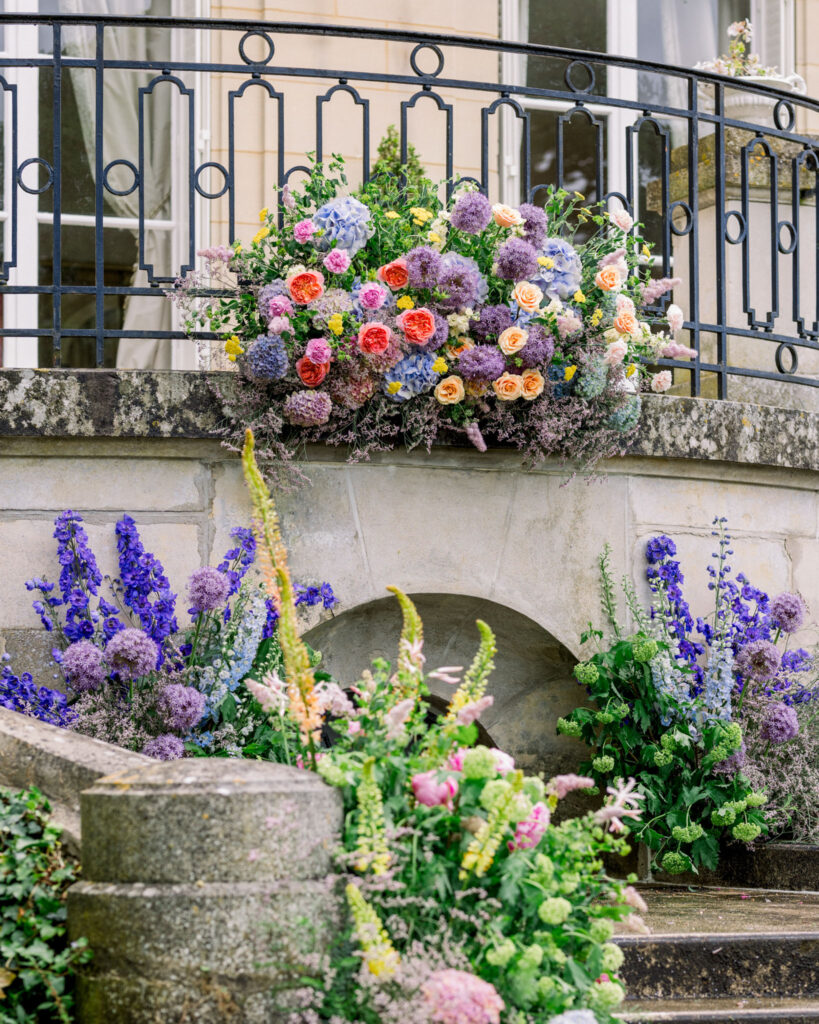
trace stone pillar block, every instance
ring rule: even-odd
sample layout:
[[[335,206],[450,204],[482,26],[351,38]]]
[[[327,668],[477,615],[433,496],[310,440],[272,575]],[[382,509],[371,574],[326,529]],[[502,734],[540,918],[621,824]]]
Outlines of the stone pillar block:
[[[337,902],[330,873],[332,850],[342,817],[339,796],[315,775],[276,764],[225,759],[198,759],[154,764],[101,779],[82,795],[82,880],[69,890],[69,927],[72,938],[87,937],[95,957],[78,983],[78,1018],[81,1024],[152,1024],[156,1022],[276,1024],[275,988],[299,957],[319,950],[337,925]]]

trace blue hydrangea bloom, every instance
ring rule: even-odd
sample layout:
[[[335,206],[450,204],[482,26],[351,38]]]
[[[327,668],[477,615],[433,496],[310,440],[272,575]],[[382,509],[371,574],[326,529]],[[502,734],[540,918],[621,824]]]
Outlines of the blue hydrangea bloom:
[[[432,369],[435,357],[428,353],[415,351],[400,361],[384,375],[383,386],[385,393],[396,402],[403,402],[410,398],[430,390],[439,381],[439,375]],[[391,394],[388,389],[388,385],[396,382],[401,384],[400,390]]]
[[[536,277],[531,278],[532,283],[537,284],[548,298],[565,300],[571,296],[580,288],[582,276],[582,264],[577,252],[569,243],[559,238],[548,238],[539,254],[553,261],[554,266],[550,268],[540,266]]]
[[[626,433],[634,428],[639,420],[641,408],[641,399],[639,395],[631,395],[624,404],[611,413],[605,424],[610,428]]]
[[[369,208],[358,200],[350,196],[335,197],[322,206],[312,217],[313,222],[323,233],[315,239],[316,247],[323,251],[328,250],[333,247],[345,249],[351,257],[364,247],[374,231]]]
[[[249,347],[245,357],[244,366],[248,375],[255,380],[266,381],[279,380],[288,372],[289,362],[284,343],[281,337],[276,335],[260,335]]]

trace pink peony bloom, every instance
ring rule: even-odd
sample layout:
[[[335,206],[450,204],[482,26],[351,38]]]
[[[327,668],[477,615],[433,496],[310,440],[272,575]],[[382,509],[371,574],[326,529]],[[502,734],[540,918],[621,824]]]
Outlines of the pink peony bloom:
[[[317,229],[315,224],[311,219],[307,218],[300,221],[294,225],[293,234],[296,241],[303,244],[308,242],[315,233]]]
[[[423,773],[418,773],[412,777],[411,782],[414,795],[418,803],[431,807],[445,805],[450,809],[452,808],[452,800],[458,789],[458,781],[451,776],[446,776],[443,781],[437,781],[438,772],[434,770]]]
[[[656,393],[662,393],[668,390],[672,385],[672,373],[668,370],[663,370],[652,376],[651,384],[651,390]]]
[[[603,362],[609,366],[615,366],[620,364],[623,360],[628,350],[627,343],[622,340],[618,340],[609,344],[603,357]]]
[[[571,773],[556,776],[549,780],[546,787],[547,793],[555,795],[559,799],[563,799],[567,794],[576,790],[595,787],[595,783],[592,778],[580,776]]]
[[[447,761],[447,766],[453,770],[459,772],[463,770],[463,758],[468,748],[459,748],[450,754]]]
[[[534,805],[531,815],[523,821],[518,823],[514,839],[508,842],[508,847],[510,851],[521,849],[531,849],[538,845],[550,822],[550,810],[544,802],[539,802]]]
[[[494,696],[487,695],[474,702],[467,704],[459,710],[456,716],[456,721],[462,725],[469,725],[478,720],[483,711],[492,706],[494,702]]]
[[[350,258],[346,250],[342,249],[333,249],[328,252],[323,261],[324,267],[333,274],[340,274],[347,270],[350,265]]]
[[[288,317],[284,316],[273,316],[269,321],[267,327],[269,334],[276,335],[280,335],[285,331],[292,332],[292,324]]]
[[[358,297],[361,305],[364,309],[371,310],[376,310],[382,307],[387,299],[387,291],[380,285],[376,282],[367,282],[361,286]]]
[[[677,305],[672,303],[668,307],[666,311],[666,318],[670,329],[672,333],[676,333],[683,328],[684,316],[682,309]]]
[[[278,295],[269,300],[268,307],[268,316],[273,317],[287,315],[293,313],[293,306],[291,301],[286,295]]]
[[[316,364],[322,364],[330,361],[332,354],[331,346],[325,338],[315,338],[308,341],[305,352],[306,358]]]
[[[634,223],[633,219],[626,210],[617,210],[611,217],[612,222],[619,228],[625,232],[629,231]]]
[[[468,972],[454,969],[445,969],[432,972],[421,988],[429,1020],[435,1024],[499,1024],[501,1011],[505,1009],[505,1004],[492,984],[483,980]]]

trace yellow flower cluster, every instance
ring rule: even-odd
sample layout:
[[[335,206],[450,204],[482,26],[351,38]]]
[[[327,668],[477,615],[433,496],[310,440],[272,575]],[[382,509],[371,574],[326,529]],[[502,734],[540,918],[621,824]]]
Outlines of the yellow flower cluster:
[[[328,318],[327,323],[328,329],[336,336],[340,335],[343,331],[343,319],[341,313],[334,313]]]
[[[401,216],[399,213],[393,210],[390,210],[385,212],[385,217],[392,220],[397,219]]]
[[[554,259],[546,256],[539,256],[537,259],[538,264],[542,266],[547,269],[553,269],[555,265]]]
[[[361,780],[356,789],[356,797],[359,814],[357,829],[356,850],[358,857],[355,866],[358,871],[363,873],[371,868],[375,875],[385,874],[390,864],[390,855],[385,833],[385,826],[382,794],[375,778],[375,758],[370,758],[363,764]]]
[[[427,209],[419,207],[411,207],[410,213],[416,226],[422,227],[425,223],[433,218],[434,214]]]
[[[388,384],[386,389],[389,394],[394,394],[398,393],[401,389],[402,385],[400,381],[393,381]]]
[[[597,327],[603,319],[603,312],[598,306],[594,311],[590,319],[591,327]]]
[[[254,244],[258,245],[263,239],[269,236],[270,232],[270,228],[265,225],[257,231],[252,240]]]
[[[568,382],[572,380],[577,370],[577,365],[570,365],[565,368],[564,373],[564,380]]]
[[[265,207],[260,210],[259,215],[259,221],[263,224],[267,218],[269,211],[269,207]]]
[[[392,977],[400,963],[400,956],[393,947],[388,934],[375,910],[364,897],[356,885],[349,883],[345,890],[347,901],[354,923],[354,935],[364,955],[364,962],[371,973],[376,976]]]
[[[414,308],[414,302],[412,298],[407,295],[403,295],[398,299],[396,304],[399,309],[405,310]]]
[[[582,290],[578,289],[573,296],[574,301],[580,304],[585,303],[586,297]]]
[[[491,867],[496,853],[507,832],[510,823],[514,816],[519,795],[522,791],[523,773],[517,770],[507,773],[505,780],[509,785],[509,789],[489,810],[488,817],[478,829],[463,856],[459,876],[460,880],[465,880],[472,871],[478,877],[483,876]]]
[[[449,367],[446,361],[442,356],[437,357],[432,365],[432,370],[437,373],[440,374],[446,373]]]
[[[244,350],[238,336],[234,334],[229,337],[225,340],[225,351],[230,361],[235,362],[238,355],[243,354]]]

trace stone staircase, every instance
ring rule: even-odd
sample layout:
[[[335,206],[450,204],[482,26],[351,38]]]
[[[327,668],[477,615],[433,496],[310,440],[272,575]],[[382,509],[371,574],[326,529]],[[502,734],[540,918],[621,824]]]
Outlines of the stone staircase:
[[[819,892],[747,888],[685,887],[655,883],[641,889],[649,908],[646,920],[653,934],[645,936],[620,935],[616,940],[627,956],[621,973],[630,995],[619,1016],[630,1024],[705,1024],[709,1022],[819,1024]]]

